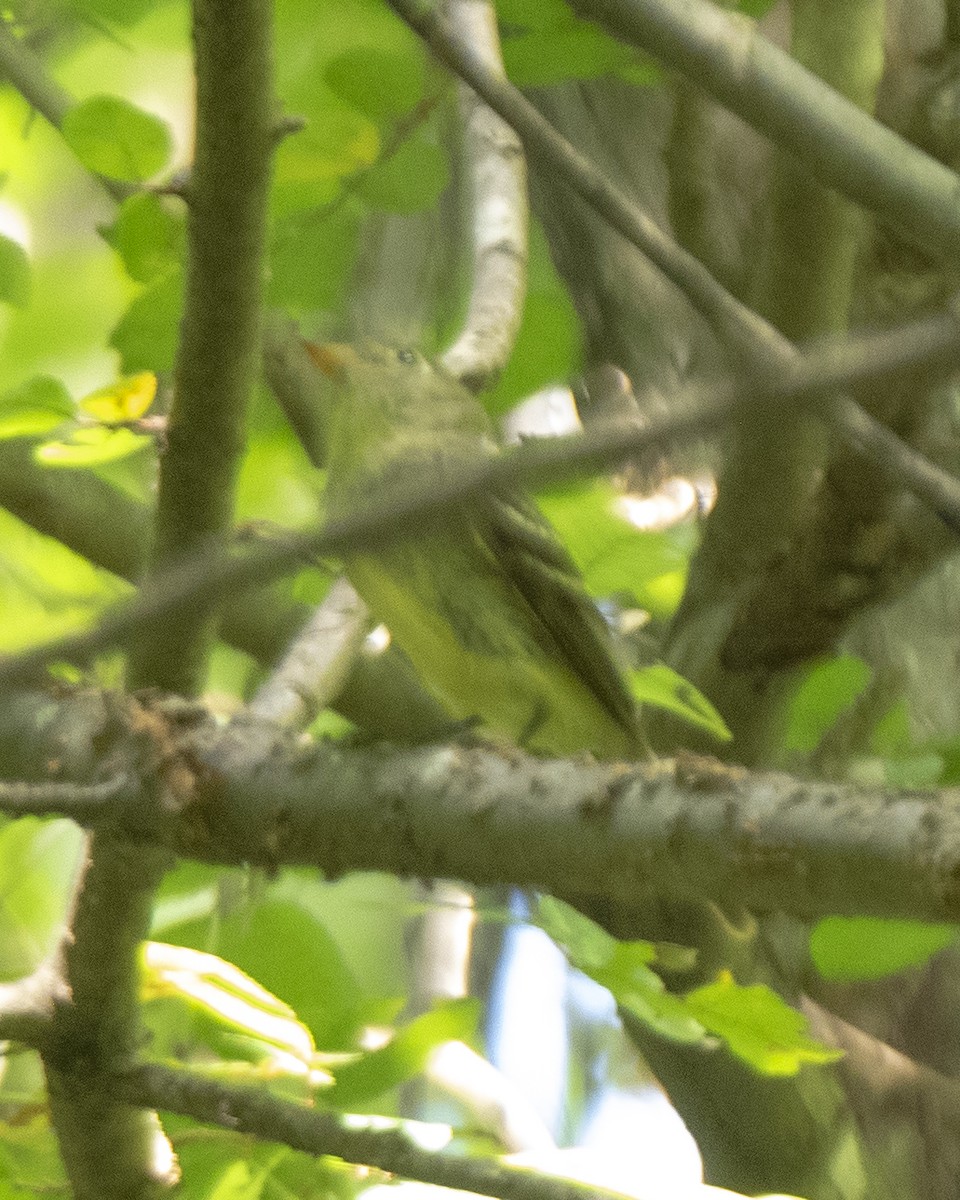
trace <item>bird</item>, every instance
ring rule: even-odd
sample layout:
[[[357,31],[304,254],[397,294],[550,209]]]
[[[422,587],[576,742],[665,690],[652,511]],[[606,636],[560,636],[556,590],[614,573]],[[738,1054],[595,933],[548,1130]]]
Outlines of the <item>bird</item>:
[[[456,721],[476,723],[482,731],[504,738],[530,752],[560,757],[585,751],[602,760],[633,759],[646,751],[636,705],[618,665],[612,632],[588,593],[573,559],[533,500],[514,484],[498,485],[425,515],[389,542],[344,553],[344,569],[354,588],[412,662],[422,680]],[[448,485],[483,459],[499,454],[485,409],[477,396],[435,362],[414,350],[368,342],[306,344],[312,360],[333,386],[328,424],[326,502],[332,520],[371,505],[388,507],[399,493]]]

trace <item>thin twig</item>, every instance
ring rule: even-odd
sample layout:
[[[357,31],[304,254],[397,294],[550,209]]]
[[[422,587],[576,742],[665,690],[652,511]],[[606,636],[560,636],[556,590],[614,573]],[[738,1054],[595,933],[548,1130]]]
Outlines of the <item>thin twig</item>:
[[[495,1159],[447,1155],[422,1149],[401,1129],[359,1128],[341,1115],[270,1095],[265,1089],[227,1085],[192,1073],[158,1065],[143,1065],[107,1083],[115,1095],[131,1103],[139,1103],[191,1117],[205,1123],[256,1136],[313,1155],[330,1155],[423,1182],[509,1200],[625,1200],[620,1193],[570,1180],[551,1177]]]
[[[62,815],[74,818],[80,823],[87,824],[118,802],[128,798],[136,793],[138,785],[125,774],[119,774],[101,782],[87,784],[55,781],[34,782],[0,781],[0,810],[9,816],[39,816]]]
[[[8,24],[0,18],[0,78],[4,78],[58,131],[75,103],[70,93],[49,76],[42,61],[23,41],[15,36]],[[92,171],[92,176],[114,200],[120,201],[137,190],[134,186],[104,177]]]

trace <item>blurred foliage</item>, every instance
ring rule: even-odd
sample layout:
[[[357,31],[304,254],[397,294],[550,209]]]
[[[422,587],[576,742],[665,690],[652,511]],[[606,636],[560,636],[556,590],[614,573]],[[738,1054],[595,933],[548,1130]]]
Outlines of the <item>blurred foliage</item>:
[[[830,917],[817,922],[811,933],[810,947],[813,963],[824,978],[844,982],[862,979],[874,979],[924,963],[934,954],[952,943],[958,937],[956,926],[899,920]]]
[[[181,319],[186,238],[184,203],[175,195],[191,153],[189,14],[185,0],[16,0],[2,14],[77,101],[61,136],[8,87],[0,88],[0,438],[37,437],[39,461],[95,473],[148,504],[153,494],[157,443],[137,423],[166,411]],[[432,1047],[449,1038],[477,1040],[478,1015],[471,1005],[450,1004],[406,1022],[409,985],[401,946],[411,907],[406,885],[378,875],[324,882],[314,872],[286,871],[274,880],[184,863],[166,879],[155,907],[154,937],[197,955],[149,988],[150,1053],[188,1058],[226,1076],[257,1071],[273,1085],[315,1089],[327,1102],[395,1112],[397,1086],[419,1074]],[[266,273],[269,303],[298,318],[305,332],[345,325],[364,232],[372,218],[434,212],[458,174],[448,152],[452,87],[380,0],[276,0],[278,90],[283,110],[306,123],[280,143],[275,160]],[[682,948],[616,942],[572,910],[546,904],[539,919],[577,966],[610,989],[620,1004],[666,1036],[697,1042],[720,1037],[757,1070],[783,1074],[829,1057],[807,1038],[799,1018],[764,988],[743,989],[725,977],[683,996],[668,990],[657,972],[690,965]],[[598,597],[665,621],[679,604],[697,532],[691,524],[660,532],[639,531],[624,517],[615,485],[599,479],[553,487],[538,497]],[[0,510],[0,650],[9,651],[80,628],[129,587]],[[63,822],[20,821],[0,828],[0,978],[13,979],[42,960],[58,937],[82,846],[75,828]],[[573,15],[561,0],[500,0],[505,59],[515,81],[538,86],[605,74],[645,88],[661,80],[657,67]],[[352,1169],[174,1120],[169,1125],[184,1167],[183,1196],[350,1195],[362,1184]],[[528,295],[515,354],[484,402],[497,419],[537,389],[569,379],[581,360],[574,308],[553,268],[543,234],[533,228]],[[259,392],[239,484],[238,518],[246,523],[306,524],[319,513],[319,482],[268,393]],[[0,1076],[0,1196],[64,1187],[34,1056],[5,1057]],[[820,923],[812,952],[823,973],[876,974],[915,962],[948,939],[946,932],[888,923],[873,937],[855,922]],[[817,665],[800,679],[783,746],[792,754],[810,754],[869,684],[859,660],[840,658]],[[917,747],[901,705],[876,724],[873,750],[888,779],[960,781],[960,742]],[[645,701],[673,704],[724,736],[724,726],[708,703],[656,668],[637,677]],[[237,652],[219,647],[210,672],[209,689],[235,705],[258,681],[258,667]],[[170,195],[135,188],[118,203],[91,172],[129,183],[170,183]],[[316,566],[288,583],[289,594],[316,601],[327,582]],[[262,1033],[268,1015],[311,1050],[298,1058]],[[449,314],[438,314],[427,341],[454,332]],[[469,283],[461,274],[447,285],[461,306]],[[741,11],[760,16],[770,3],[742,0]],[[108,658],[93,676],[110,682],[114,664]],[[326,722],[327,736],[341,736],[344,723]],[[336,1082],[310,1079],[315,1066]],[[366,1049],[373,1030],[384,1045]]]

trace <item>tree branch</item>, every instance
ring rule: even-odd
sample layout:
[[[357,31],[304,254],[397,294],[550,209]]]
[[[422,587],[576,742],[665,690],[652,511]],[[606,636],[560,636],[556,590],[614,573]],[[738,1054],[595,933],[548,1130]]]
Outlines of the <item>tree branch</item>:
[[[339,1114],[301,1105],[271,1095],[262,1088],[230,1086],[192,1073],[158,1065],[145,1065],[133,1068],[108,1084],[114,1094],[130,1103],[139,1103],[191,1117],[203,1122],[280,1143],[311,1155],[329,1155],[426,1183],[512,1200],[626,1200],[619,1193],[565,1179],[553,1178],[496,1159],[444,1155],[419,1148],[401,1129],[358,1128]]]
[[[135,584],[141,576],[150,516],[146,506],[92,473],[51,471],[39,465],[34,457],[35,439],[17,438],[0,441],[0,504],[41,533],[53,537],[97,565]],[[408,660],[394,645],[375,657],[360,656],[333,704],[340,713],[361,727],[376,728],[378,735],[400,742],[422,740],[425,733],[442,727],[446,714],[419,683]],[[225,641],[257,659],[266,668],[276,662],[311,616],[309,607],[295,601],[276,586],[225,597],[221,633]],[[104,523],[103,513],[111,514],[110,522]]]
[[[345,577],[340,577],[333,582],[325,598],[299,633],[272,674],[257,691],[248,706],[248,712],[289,727],[303,729],[341,692],[348,674],[353,668],[371,625],[369,610]]]
[[[616,37],[639,47],[681,73],[806,166],[817,178],[894,225],[911,243],[921,245],[937,257],[955,261],[960,253],[960,214],[955,173],[880,124],[854,104],[832,91],[790,56],[761,37],[750,19],[726,12],[704,0],[688,0],[680,6],[671,0],[571,0],[571,6],[584,17],[598,22]]]
[[[184,857],[221,864],[309,865],[335,877],[352,870],[379,870],[403,876],[459,878],[475,884],[501,882],[617,905],[637,905],[654,896],[713,902],[726,911],[785,911],[803,919],[834,914],[960,921],[960,790],[920,792],[817,783],[778,774],[754,774],[694,755],[633,766],[541,758],[461,743],[407,750],[389,746],[361,749],[326,743],[307,745],[272,724],[248,718],[242,726],[219,728],[195,706],[183,715],[163,705],[147,708],[129,703],[115,731],[111,762],[129,740],[135,751],[151,728],[149,743],[163,748],[164,774],[177,785],[175,794],[146,790],[138,806],[119,799],[89,818],[100,841],[131,844],[126,869],[137,875],[167,845]],[[9,777],[20,764],[49,760],[79,716],[89,748],[74,750],[82,780],[103,752],[103,720],[117,721],[117,702],[88,692],[58,703],[39,693],[0,713],[0,759]],[[111,974],[112,948],[133,936],[122,925],[75,972],[91,998],[76,1004],[109,1026],[112,1009],[100,994]],[[135,756],[131,769],[148,789],[159,764]]]
[[[200,545],[222,544],[232,524],[235,481],[244,442],[246,413],[257,375],[260,349],[260,316],[269,171],[275,137],[272,78],[272,4],[267,0],[195,0],[193,26],[197,88],[196,145],[188,213],[188,266],[183,318],[175,368],[175,395],[167,432],[167,449],[162,459],[150,575],[155,575]],[[142,638],[131,656],[131,679],[135,686],[151,685],[189,696],[201,686],[214,629],[210,607],[196,602],[164,614]]]
[[[463,156],[469,180],[473,262],[472,286],[464,325],[453,345],[440,358],[445,368],[476,391],[488,385],[508,361],[521,321],[526,285],[528,208],[523,150],[513,129],[485,105],[473,89],[460,84],[460,108],[463,131]],[[485,61],[490,71],[503,75],[495,11],[492,3],[475,0],[452,0],[448,6],[451,24],[460,39]]]
[[[469,47],[456,40],[432,11],[424,9],[418,0],[388,0],[394,10],[416,30],[439,58],[473,87],[521,136],[531,157],[539,156],[590,205],[668,277],[708,321],[725,347],[732,348],[749,369],[791,370],[798,351],[775,327],[753,312],[722,287],[699,261],[677,244],[553,128],[519,91],[489,71]],[[902,442],[895,481],[924,498],[941,516],[946,510],[925,491],[930,480],[930,463]],[[853,444],[886,470],[890,470],[890,432],[867,415],[858,421],[861,437]],[[818,404],[818,415],[838,430],[845,439],[851,436],[849,402],[830,396]],[[950,477],[934,468],[949,492],[957,487]]]

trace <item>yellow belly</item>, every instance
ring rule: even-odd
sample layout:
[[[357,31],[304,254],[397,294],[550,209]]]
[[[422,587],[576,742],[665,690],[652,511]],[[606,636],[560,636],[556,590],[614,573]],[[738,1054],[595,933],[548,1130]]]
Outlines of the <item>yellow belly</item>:
[[[415,544],[399,543],[378,556],[353,556],[347,563],[348,576],[375,616],[386,624],[426,684],[456,719],[477,718],[486,729],[503,735],[527,749],[562,756],[585,750],[605,759],[629,757],[637,750],[629,733],[623,729],[562,659],[550,657],[536,638],[527,604],[487,562],[454,539],[428,536]]]

